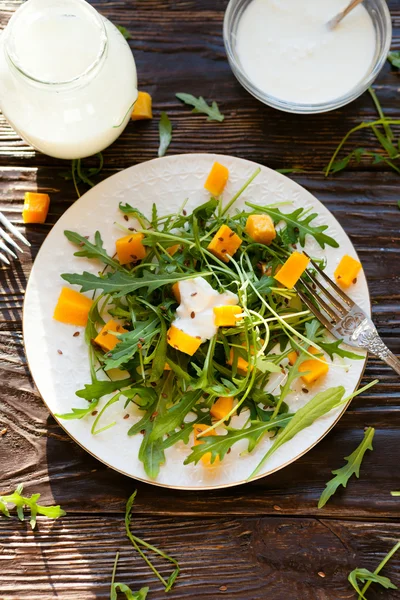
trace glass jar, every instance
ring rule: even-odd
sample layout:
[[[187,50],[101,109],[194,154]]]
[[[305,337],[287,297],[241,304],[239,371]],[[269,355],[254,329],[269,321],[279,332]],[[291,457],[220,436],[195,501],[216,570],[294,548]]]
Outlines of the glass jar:
[[[51,156],[64,159],[82,158],[99,152],[111,144],[122,132],[129,121],[132,107],[137,97],[137,77],[134,59],[128,44],[117,28],[84,0],[28,0],[13,15],[0,38],[0,106],[6,118],[18,134],[36,149]]]
[[[386,62],[392,39],[392,28],[390,12],[385,0],[364,0],[363,5],[370,15],[375,30],[376,44],[374,56],[369,70],[363,79],[345,94],[331,100],[317,103],[304,103],[287,101],[267,93],[256,85],[248,75],[240,61],[237,50],[237,34],[240,21],[244,13],[253,0],[230,0],[225,13],[223,33],[225,47],[229,63],[234,74],[243,87],[255,97],[266,105],[291,113],[304,114],[323,113],[343,106],[353,101],[365,92],[373,83]],[[269,68],[266,63],[265,68]]]

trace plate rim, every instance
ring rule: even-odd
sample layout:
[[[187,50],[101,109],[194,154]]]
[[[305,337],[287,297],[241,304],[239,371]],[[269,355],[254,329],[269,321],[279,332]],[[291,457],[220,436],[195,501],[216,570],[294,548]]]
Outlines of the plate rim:
[[[87,448],[68,431],[61,420],[53,413],[43,396],[36,381],[30,366],[25,340],[25,309],[28,289],[31,282],[33,268],[44,247],[46,239],[60,219],[89,193],[113,178],[144,164],[153,163],[173,159],[192,157],[211,157],[217,159],[235,159],[271,171],[280,178],[287,179],[294,185],[305,191],[327,210],[349,241],[358,259],[358,254],[350,238],[333,213],[313,194],[300,184],[281,173],[265,165],[241,157],[224,154],[198,152],[200,153],[187,153],[173,154],[144,161],[121,170],[103,180],[88,190],[67,208],[52,227],[43,241],[33,262],[26,285],[22,310],[22,321],[23,347],[30,375],[42,401],[52,417],[69,437],[75,443],[87,453],[110,469],[132,479],[151,485],[166,489],[173,489],[183,491],[207,491],[225,489],[254,482],[269,476],[294,463],[305,455],[324,439],[338,423],[351,403],[352,399],[348,401],[330,426],[322,435],[303,451],[295,457],[265,473],[261,473],[250,479],[245,479],[240,481],[215,485],[195,486],[170,485],[128,473],[121,469],[110,464]],[[354,390],[357,390],[363,378],[367,364],[368,354],[366,354],[360,375]],[[367,279],[365,276],[366,282],[368,306],[369,313],[371,313],[371,298]]]

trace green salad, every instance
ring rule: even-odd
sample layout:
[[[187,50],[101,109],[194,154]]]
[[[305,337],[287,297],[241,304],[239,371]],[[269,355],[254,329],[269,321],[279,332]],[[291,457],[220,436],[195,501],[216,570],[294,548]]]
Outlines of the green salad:
[[[237,441],[247,440],[249,453],[268,435],[273,443],[251,476],[257,475],[266,457],[319,417],[349,400],[342,385],[314,395],[312,391],[314,382],[325,374],[334,355],[355,359],[365,358],[341,348],[340,341],[330,342],[324,329],[301,301],[296,290],[279,283],[286,265],[294,253],[300,254],[308,235],[322,246],[338,247],[337,241],[326,234],[327,225],[312,225],[317,214],[301,208],[282,213],[279,205],[260,206],[247,201],[245,210],[235,209],[235,202],[257,175],[257,170],[231,200],[223,206],[221,199],[214,197],[189,213],[183,205],[177,213],[160,215],[154,203],[150,219],[130,204],[120,204],[121,219],[118,225],[125,235],[116,242],[116,257],[109,256],[104,249],[100,232],[95,232],[93,241],[77,233],[65,230],[65,236],[79,248],[75,255],[100,261],[105,268],[96,275],[88,272],[61,275],[66,282],[94,295],[88,313],[85,337],[89,353],[91,380],[77,395],[87,401],[86,408],[73,408],[70,413],[57,416],[63,419],[89,419],[95,436],[115,425],[107,417],[108,408],[118,402],[122,416],[130,403],[134,403],[142,416],[128,431],[128,436],[141,436],[139,457],[149,478],[156,478],[166,460],[165,450],[179,442],[186,444],[188,449],[184,464],[199,463],[198,468],[223,468],[223,459]],[[300,376],[303,391],[311,400],[293,415],[285,401]],[[277,374],[284,376],[273,394],[265,391],[269,382]],[[232,417],[245,414],[241,428],[232,427]],[[109,395],[109,399],[98,407],[102,398]]]

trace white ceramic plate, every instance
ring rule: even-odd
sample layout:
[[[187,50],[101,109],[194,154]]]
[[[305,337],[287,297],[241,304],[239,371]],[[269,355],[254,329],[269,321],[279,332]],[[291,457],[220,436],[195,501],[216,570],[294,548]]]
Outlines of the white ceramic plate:
[[[214,161],[218,160],[229,168],[230,177],[222,198],[229,200],[258,166],[252,162],[228,156],[199,154],[173,156],[154,160],[129,168],[111,177],[88,192],[71,206],[55,225],[45,241],[35,261],[26,291],[23,322],[26,352],[30,368],[40,394],[52,414],[70,412],[71,407],[85,407],[86,401],[75,396],[75,392],[90,381],[88,358],[82,329],[81,336],[72,336],[79,328],[56,322],[52,316],[63,282],[59,274],[86,271],[97,273],[101,266],[95,261],[72,256],[76,248],[62,235],[65,229],[92,236],[96,230],[100,230],[107,251],[112,255],[115,250],[115,241],[122,233],[113,223],[117,221],[126,224],[118,208],[119,202],[127,202],[148,214],[154,201],[160,213],[176,211],[188,197],[187,211],[208,200],[209,195],[202,186]],[[127,431],[140,415],[133,406],[126,411],[116,403],[106,414],[108,419],[117,421],[116,426],[96,436],[91,435],[92,416],[77,421],[60,421],[60,425],[86,450],[109,466],[127,475],[159,485],[184,489],[203,489],[229,486],[244,483],[271,444],[267,436],[251,455],[244,452],[246,445],[236,444],[220,465],[210,468],[192,464],[184,467],[183,462],[192,444],[173,447],[166,450],[166,462],[156,480],[149,480],[137,455],[142,436],[127,437]],[[347,235],[332,215],[319,201],[303,188],[277,172],[261,166],[261,172],[237,203],[239,209],[247,199],[262,205],[291,200],[294,205],[284,207],[285,212],[293,210],[293,206],[309,208],[318,213],[315,223],[329,225],[327,233],[340,243],[340,249],[321,249],[312,238],[307,240],[306,250],[315,256],[327,258],[327,273],[331,276],[343,253],[358,257]],[[332,412],[317,421],[279,449],[265,464],[259,476],[265,476],[291,463],[311,448],[329,431],[344,411],[340,409]],[[356,389],[365,365],[363,360],[345,362],[337,357],[323,383],[313,386],[313,394],[341,383],[349,394]],[[364,273],[350,291],[352,298],[369,314],[370,302]],[[289,397],[288,404],[295,411],[313,396],[301,393],[301,383]],[[129,412],[129,419],[122,418]]]

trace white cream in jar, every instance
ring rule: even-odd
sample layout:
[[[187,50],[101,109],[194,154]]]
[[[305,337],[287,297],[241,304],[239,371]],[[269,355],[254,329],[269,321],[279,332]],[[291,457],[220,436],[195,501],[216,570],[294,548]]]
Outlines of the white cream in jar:
[[[238,305],[238,296],[230,291],[220,293],[213,289],[211,285],[202,277],[197,277],[192,279],[179,282],[180,304],[176,312],[177,317],[173,323],[175,327],[193,337],[201,337],[202,342],[210,339],[216,334],[218,329],[215,323],[214,307],[232,305]]]
[[[67,159],[80,158],[97,153],[112,143],[121,133],[130,119],[130,108],[137,97],[137,77],[135,63],[129,46],[117,28],[84,0],[27,0],[15,13],[0,38],[0,106],[6,118],[17,132],[33,147],[51,156]]]
[[[336,100],[349,92],[370,73],[376,50],[376,36],[373,21],[364,6],[359,5],[333,30],[329,30],[326,23],[348,5],[348,0],[252,0],[240,18],[236,34],[236,53],[242,68],[251,82],[264,93],[286,102],[302,104],[317,104]]]

